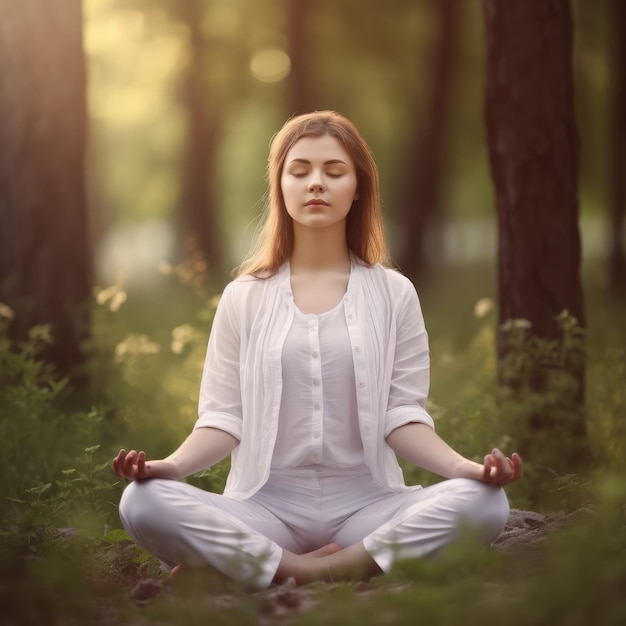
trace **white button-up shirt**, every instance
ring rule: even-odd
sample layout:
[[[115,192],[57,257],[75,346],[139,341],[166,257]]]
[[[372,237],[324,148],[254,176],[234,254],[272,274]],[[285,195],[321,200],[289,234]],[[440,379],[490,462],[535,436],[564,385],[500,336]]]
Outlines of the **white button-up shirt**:
[[[293,302],[294,313],[291,327],[286,338],[282,354],[282,368],[283,386],[277,437],[271,463],[272,470],[305,467],[316,470],[320,467],[343,469],[364,466],[364,456],[358,420],[357,396],[352,352],[342,299],[333,309],[321,314],[303,314]]]
[[[246,499],[256,492],[268,479],[277,436],[283,384],[282,355],[285,339],[292,325],[294,311],[288,262],[272,277],[263,280],[244,275],[229,283],[223,293],[213,322],[201,384],[198,419],[194,428],[213,427],[226,431],[240,441],[232,454],[231,467],[224,492],[234,499]],[[406,487],[395,455],[384,439],[393,429],[410,422],[422,422],[434,428],[434,423],[425,408],[429,385],[429,356],[427,335],[417,295],[411,282],[396,271],[380,266],[368,266],[354,258],[344,300],[344,313],[352,350],[359,429],[364,451],[364,460],[376,481],[398,492]]]

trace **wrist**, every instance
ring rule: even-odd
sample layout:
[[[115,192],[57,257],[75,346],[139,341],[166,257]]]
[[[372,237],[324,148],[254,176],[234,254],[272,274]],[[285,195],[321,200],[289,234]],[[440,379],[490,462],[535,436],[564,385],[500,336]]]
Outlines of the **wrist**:
[[[467,478],[475,480],[482,480],[483,474],[483,466],[478,463],[466,459],[458,464],[455,468],[453,474],[453,478]]]
[[[150,478],[163,478],[175,480],[180,480],[182,475],[176,463],[175,463],[170,460],[167,459],[163,460],[158,460],[147,463]]]

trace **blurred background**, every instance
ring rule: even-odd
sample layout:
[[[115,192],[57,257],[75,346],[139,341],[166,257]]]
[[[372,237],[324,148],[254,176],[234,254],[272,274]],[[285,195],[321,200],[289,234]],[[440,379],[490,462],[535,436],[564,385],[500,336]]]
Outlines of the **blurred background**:
[[[98,281],[106,285],[121,279],[146,286],[155,279],[160,260],[176,261],[193,247],[204,255],[210,270],[220,275],[236,266],[245,254],[263,201],[265,165],[270,138],[293,113],[332,108],[353,119],[368,141],[380,168],[387,229],[394,258],[400,262],[408,246],[402,220],[406,205],[423,206],[422,198],[408,197],[416,158],[427,162],[430,187],[422,184],[423,199],[432,204],[423,260],[428,268],[495,259],[494,192],[490,181],[483,118],[485,74],[485,29],[481,3],[401,0],[383,4],[372,0],[312,1],[191,0],[187,2],[86,0],[84,30],[89,82],[89,162],[91,219]],[[576,44],[574,62],[582,151],[580,193],[583,244],[586,258],[602,256],[608,248],[613,140],[620,141],[614,132],[613,104],[618,80],[616,32],[611,2],[592,3],[574,2]],[[409,233],[415,241],[422,233]]]

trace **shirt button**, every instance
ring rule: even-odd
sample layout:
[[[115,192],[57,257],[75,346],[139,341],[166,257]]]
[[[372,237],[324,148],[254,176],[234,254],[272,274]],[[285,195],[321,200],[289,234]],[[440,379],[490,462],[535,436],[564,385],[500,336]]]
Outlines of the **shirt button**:
[[[360,350],[360,346],[356,346],[355,348],[355,352],[360,352],[361,348]]]
[[[350,313],[347,317],[349,318],[347,319],[351,319],[349,320],[353,319],[353,315],[351,314]]]
[[[317,358],[319,355],[320,354],[316,351],[312,352],[312,358]]]
[[[313,437],[317,439],[318,438],[320,437],[320,433],[316,431],[313,433]]]
[[[314,406],[314,409],[317,411],[319,411],[321,407],[322,406],[318,403],[317,402]]]
[[[316,378],[317,379],[313,379],[313,385],[315,386],[319,386],[320,384],[320,380]]]
[[[359,381],[359,386],[360,388],[364,388],[365,386],[365,384],[362,380],[360,383]]]

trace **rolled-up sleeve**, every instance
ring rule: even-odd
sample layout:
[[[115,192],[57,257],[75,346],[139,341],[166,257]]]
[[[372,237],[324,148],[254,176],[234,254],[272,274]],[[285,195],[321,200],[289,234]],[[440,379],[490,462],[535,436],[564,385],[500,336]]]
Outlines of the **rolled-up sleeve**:
[[[407,423],[416,422],[427,424],[434,429],[434,422],[426,409],[426,404],[430,381],[430,368],[428,338],[418,297],[414,287],[407,278],[405,283],[403,296],[399,300],[400,307],[397,318],[395,351],[385,425],[385,436],[389,435],[393,430]]]
[[[198,416],[194,429],[205,427],[214,427],[229,433],[237,439],[241,439],[242,429],[242,408],[240,374],[240,308],[237,304],[234,285],[230,283],[224,290],[216,311],[209,339],[200,388]]]

